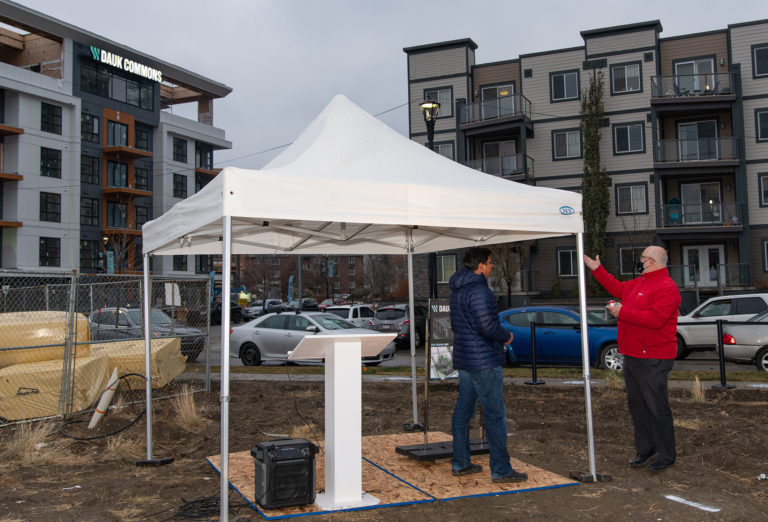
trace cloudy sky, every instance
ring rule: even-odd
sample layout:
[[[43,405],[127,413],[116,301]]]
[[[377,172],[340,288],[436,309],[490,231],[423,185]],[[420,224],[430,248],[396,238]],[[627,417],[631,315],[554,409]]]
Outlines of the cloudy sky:
[[[634,3],[598,1],[575,2],[495,0],[460,1],[376,0],[77,0],[20,0],[21,4],[232,87],[232,94],[214,103],[214,125],[225,129],[234,149],[215,153],[216,167],[260,168],[296,137],[336,94],[342,93],[371,114],[381,114],[382,121],[407,136],[407,104],[406,47],[469,37],[477,43],[476,62],[483,63],[516,58],[521,54],[584,45],[579,31],[659,19],[663,27],[662,37],[721,29],[732,23],[768,18],[768,2],[761,0],[677,2],[646,0]],[[196,105],[173,110],[196,118]]]

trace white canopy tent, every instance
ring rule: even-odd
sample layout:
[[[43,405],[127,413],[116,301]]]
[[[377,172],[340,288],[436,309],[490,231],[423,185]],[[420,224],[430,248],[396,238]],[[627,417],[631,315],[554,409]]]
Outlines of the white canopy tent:
[[[459,248],[576,234],[579,260],[583,254],[582,237],[583,231],[581,194],[515,183],[473,170],[441,156],[395,132],[339,94],[289,147],[261,170],[226,168],[198,193],[172,207],[167,213],[143,225],[145,287],[149,284],[147,255],[200,255],[221,254],[226,261],[233,254],[302,254],[315,255],[404,254],[408,255],[410,309],[413,314],[412,255]],[[222,518],[226,518],[228,465],[229,338],[227,328],[222,328],[221,357],[221,484]],[[581,314],[591,473],[595,476],[586,334],[586,313]],[[222,262],[222,296],[230,293],[230,263]],[[580,305],[586,310],[583,263],[579,263]],[[415,423],[416,419],[415,347],[411,346]],[[222,324],[229,324],[229,299],[224,299]],[[151,459],[151,420],[148,416],[148,459]],[[145,290],[145,314],[149,310],[148,294]],[[147,325],[147,350],[149,354],[149,330]]]

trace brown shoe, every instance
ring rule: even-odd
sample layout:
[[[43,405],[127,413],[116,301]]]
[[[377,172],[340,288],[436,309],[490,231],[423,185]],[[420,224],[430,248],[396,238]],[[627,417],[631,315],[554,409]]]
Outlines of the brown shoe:
[[[527,481],[528,477],[527,474],[519,472],[513,470],[510,474],[502,477],[493,479],[493,483],[514,483]]]

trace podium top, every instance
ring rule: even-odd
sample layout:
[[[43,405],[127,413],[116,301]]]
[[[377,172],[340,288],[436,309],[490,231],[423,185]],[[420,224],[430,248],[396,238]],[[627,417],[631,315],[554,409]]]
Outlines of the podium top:
[[[289,360],[300,359],[320,359],[325,357],[328,352],[334,349],[340,343],[355,343],[359,342],[361,345],[361,356],[375,356],[395,338],[397,334],[381,333],[370,333],[372,334],[348,335],[327,335],[323,334],[311,335],[306,335],[299,343],[287,359]]]

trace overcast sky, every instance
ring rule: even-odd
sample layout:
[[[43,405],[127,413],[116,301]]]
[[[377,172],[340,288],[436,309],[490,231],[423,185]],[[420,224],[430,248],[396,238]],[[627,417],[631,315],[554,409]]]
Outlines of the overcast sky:
[[[476,63],[484,63],[515,58],[522,54],[584,45],[579,31],[659,19],[663,26],[662,38],[726,28],[728,24],[768,18],[767,0],[673,2],[654,0],[632,2],[602,1],[557,2],[545,0],[442,1],[395,0],[98,0],[20,0],[21,4],[232,87],[232,94],[214,102],[214,125],[226,130],[226,138],[234,144],[232,150],[215,152],[215,166],[261,167],[280,151],[262,152],[290,143],[338,92],[343,94],[373,115],[398,107],[380,116],[382,121],[407,136],[407,102],[406,47],[470,37],[477,43]],[[196,105],[173,109],[179,114],[196,118]]]

